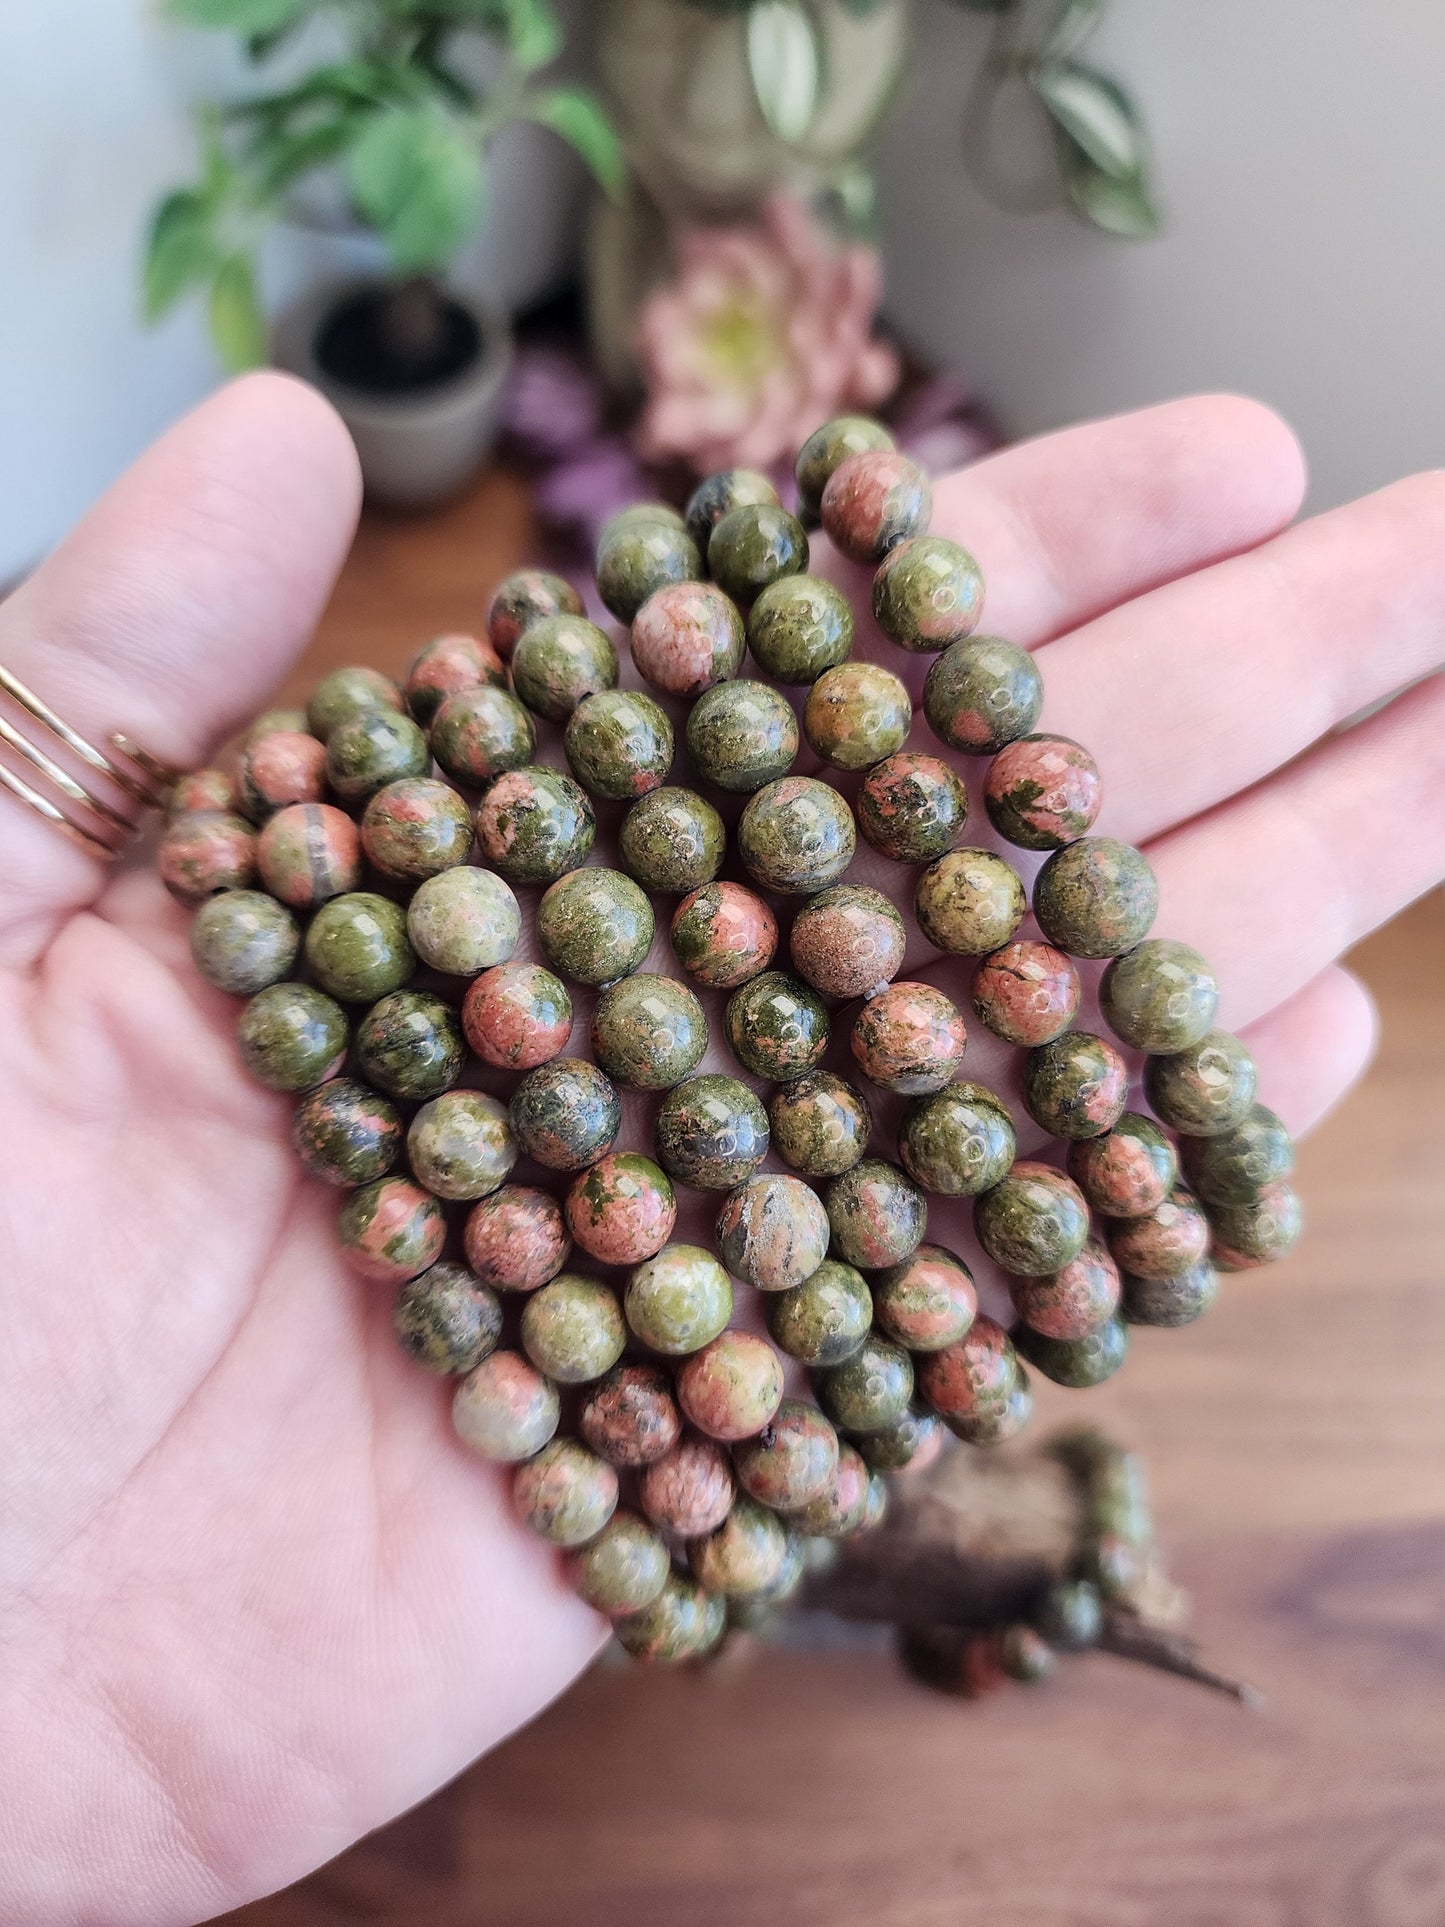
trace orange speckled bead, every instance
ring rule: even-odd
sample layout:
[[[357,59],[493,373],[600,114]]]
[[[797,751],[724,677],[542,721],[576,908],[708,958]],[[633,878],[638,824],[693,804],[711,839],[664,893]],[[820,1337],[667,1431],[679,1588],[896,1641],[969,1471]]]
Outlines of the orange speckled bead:
[[[762,1431],[778,1410],[784,1387],[782,1360],[769,1342],[747,1331],[726,1331],[686,1359],[677,1372],[677,1398],[687,1418],[708,1436],[728,1442],[749,1438]]]
[[[633,1266],[655,1255],[669,1240],[676,1221],[675,1195],[669,1178],[651,1159],[630,1152],[606,1155],[574,1179],[568,1191],[565,1208],[568,1226],[578,1246],[601,1263]]]
[[[1175,1183],[1178,1169],[1176,1154],[1169,1140],[1153,1121],[1137,1113],[1125,1111],[1107,1134],[1070,1143],[1066,1168],[1094,1210],[1107,1217],[1128,1218],[1144,1215],[1163,1203]]]
[[[279,809],[291,804],[320,802],[326,793],[327,750],[313,735],[299,731],[282,731],[267,735],[243,750],[239,766],[239,788],[243,812],[254,822],[263,823]]]
[[[843,884],[827,889],[807,901],[796,915],[790,935],[790,955],[801,977],[823,995],[844,1000],[870,995],[892,979],[902,965],[906,940],[904,921],[895,907],[882,893],[869,887]]]
[[[758,1435],[735,1447],[734,1459],[738,1480],[750,1497],[779,1511],[792,1511],[823,1496],[829,1489],[836,1472],[839,1450],[838,1436],[830,1420],[814,1406],[800,1400],[784,1399],[768,1424]]]
[[[693,698],[712,685],[738,675],[745,649],[745,632],[741,616],[732,601],[714,584],[685,582],[655,590],[639,610],[631,629],[631,650],[636,669],[648,683],[668,695]]]
[[[915,1352],[935,1352],[956,1343],[969,1331],[977,1312],[977,1295],[970,1272],[955,1254],[940,1246],[923,1243],[902,1263],[883,1272],[872,1284],[877,1324],[898,1343]]]
[[[877,564],[898,544],[925,531],[932,509],[932,492],[927,476],[915,462],[893,449],[871,449],[849,456],[836,467],[823,490],[820,506],[822,525],[837,548],[859,564]]]
[[[949,998],[927,984],[904,982],[891,984],[864,1005],[853,1025],[850,1039],[853,1056],[866,1076],[887,1090],[908,1096],[938,1090],[951,1081],[963,1059],[968,1034],[962,1017]]]
[[[1167,1199],[1148,1213],[1111,1223],[1107,1233],[1112,1255],[1122,1271],[1147,1280],[1163,1280],[1186,1272],[1208,1254],[1210,1241],[1209,1223],[1199,1202],[1181,1186],[1176,1186]]]
[[[483,973],[469,988],[462,1006],[462,1024],[470,1047],[485,1063],[518,1072],[532,1069],[558,1055],[570,1037],[574,1015],[570,995],[561,980],[540,965],[517,963],[497,966]]]
[[[459,690],[486,682],[504,688],[507,673],[501,656],[490,642],[457,632],[439,636],[424,646],[412,662],[404,689],[411,714],[425,728],[429,725],[442,701]]]
[[[709,988],[732,989],[760,974],[772,962],[779,934],[776,919],[766,903],[752,891],[732,882],[711,882],[683,897],[672,919],[671,938],[675,956],[695,981]]]
[[[1077,1017],[1082,995],[1080,976],[1070,957],[1043,941],[1015,940],[984,956],[975,975],[972,994],[973,1009],[987,1028],[1006,1042],[1031,1049],[1050,1042],[1067,1030]]]
[[[827,1489],[822,1495],[789,1515],[788,1524],[809,1537],[842,1538],[862,1528],[869,1516],[870,1476],[868,1467],[853,1445],[842,1443],[839,1448],[838,1464]]]
[[[1004,747],[991,761],[984,785],[985,808],[996,830],[1010,842],[1031,850],[1053,850],[1085,834],[1096,820],[1103,798],[1098,765],[1087,751],[1067,737],[1038,733],[1021,737]]]
[[[1010,1290],[1016,1312],[1027,1326],[1048,1339],[1079,1340],[1104,1327],[1115,1315],[1121,1300],[1121,1283],[1117,1267],[1106,1249],[1095,1239],[1090,1239],[1075,1258],[1057,1272],[1036,1277],[1011,1279]]]
[[[704,1436],[689,1434],[644,1470],[639,1481],[639,1494],[644,1511],[659,1529],[679,1539],[690,1539],[712,1532],[723,1523],[732,1505],[735,1487],[731,1463],[723,1446]]]
[[[640,1363],[619,1363],[589,1390],[579,1410],[578,1425],[585,1442],[604,1460],[618,1467],[637,1468],[655,1463],[671,1452],[681,1436],[682,1422],[668,1376],[656,1366]]]
[[[953,1345],[920,1358],[917,1367],[917,1387],[932,1408],[947,1420],[970,1419],[1005,1404],[1018,1381],[1019,1369],[1016,1353],[1007,1332],[993,1318],[978,1316],[967,1334]]]
[[[261,878],[270,893],[294,909],[311,909],[337,895],[357,890],[362,876],[362,851],[358,827],[346,813],[330,804],[299,803],[280,809],[263,828],[255,848]]]
[[[179,901],[193,907],[219,891],[249,888],[256,875],[256,836],[250,825],[239,817],[226,812],[202,812],[180,816],[167,827],[157,850],[157,870],[168,892]]]
[[[550,1194],[531,1187],[508,1184],[478,1202],[466,1221],[464,1241],[468,1265],[480,1280],[499,1289],[526,1292],[539,1288],[560,1270],[571,1247],[560,1206]]]
[[[445,1218],[437,1201],[419,1186],[401,1177],[386,1177],[361,1187],[347,1196],[338,1214],[338,1240],[349,1265],[364,1276],[384,1283],[403,1283],[429,1268],[439,1258],[446,1236]]]
[[[536,569],[521,569],[510,574],[497,585],[486,612],[486,624],[491,645],[502,659],[509,659],[522,632],[534,622],[559,614],[583,615],[585,611],[581,596],[571,583],[552,572]]]

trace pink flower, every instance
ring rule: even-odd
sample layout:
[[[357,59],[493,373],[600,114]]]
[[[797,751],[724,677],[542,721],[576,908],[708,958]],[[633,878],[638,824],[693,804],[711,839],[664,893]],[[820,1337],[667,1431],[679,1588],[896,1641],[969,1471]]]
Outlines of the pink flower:
[[[800,442],[822,422],[841,411],[875,409],[894,389],[900,372],[896,352],[872,333],[882,286],[877,252],[861,245],[839,246],[822,230],[798,198],[781,196],[770,202],[755,225],[687,228],[675,236],[676,277],[650,294],[638,315],[638,345],[647,397],[637,431],[640,449],[649,460],[684,460],[700,473],[737,464],[760,468],[792,456]]]

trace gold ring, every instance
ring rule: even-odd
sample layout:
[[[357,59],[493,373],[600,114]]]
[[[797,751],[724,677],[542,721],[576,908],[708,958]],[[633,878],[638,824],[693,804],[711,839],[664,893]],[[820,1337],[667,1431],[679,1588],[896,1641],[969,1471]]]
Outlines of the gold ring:
[[[64,803],[59,803],[0,761],[0,785],[93,855],[109,862],[122,854],[140,827],[135,818],[96,794],[0,713],[0,740],[58,790]],[[164,809],[170,789],[182,773],[153,755],[120,731],[111,732],[106,739],[111,754],[104,753],[72,729],[21,681],[0,664],[0,691],[46,730],[78,760],[120,792],[121,797],[145,808]],[[64,805],[72,805],[82,813],[79,821]]]

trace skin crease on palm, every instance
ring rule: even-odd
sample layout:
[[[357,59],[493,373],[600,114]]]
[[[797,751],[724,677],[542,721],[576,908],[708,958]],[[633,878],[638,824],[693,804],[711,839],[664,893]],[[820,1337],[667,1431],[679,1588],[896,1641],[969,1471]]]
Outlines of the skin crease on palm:
[[[388,1295],[349,1276],[332,1248],[333,1196],[298,1175],[286,1144],[287,1101],[249,1086],[231,1051],[232,1006],[193,975],[182,914],[143,866],[108,878],[7,797],[0,797],[0,1288],[7,1300],[0,1372],[0,1918],[151,1927],[199,1919],[291,1880],[427,1793],[559,1693],[600,1647],[603,1624],[570,1596],[552,1554],[511,1519],[504,1475],[466,1455],[450,1433],[446,1391],[402,1360],[388,1332]],[[1192,399],[1019,446],[938,485],[934,525],[974,550],[989,586],[985,627],[1038,649],[1048,693],[1042,725],[1086,742],[1106,773],[1103,831],[1146,843],[1163,887],[1157,931],[1198,944],[1221,977],[1221,1022],[1244,1031],[1260,1063],[1262,1093],[1298,1132],[1333,1105],[1369,1059],[1375,1026],[1367,993],[1333,959],[1445,871],[1445,681],[1426,682],[1347,735],[1321,741],[1338,721],[1438,668],[1445,652],[1445,476],[1420,476],[1295,528],[1304,470],[1290,431],[1254,402]],[[82,730],[126,729],[167,759],[195,765],[262,703],[311,631],[351,538],[359,499],[354,459],[339,423],[311,392],[269,374],[233,384],[164,438],[0,612],[0,657]],[[904,965],[967,1003],[968,966],[917,946]],[[967,1074],[1014,1092],[1006,1055],[973,1025]],[[973,1254],[964,1210],[937,1201],[928,1235]],[[900,894],[911,880],[864,848],[850,875]],[[704,1236],[717,1200],[687,1199],[678,1235]],[[920,684],[925,665],[865,635],[862,645]],[[624,1133],[641,1143],[644,1109],[629,1101]],[[662,931],[650,967],[672,967]]]

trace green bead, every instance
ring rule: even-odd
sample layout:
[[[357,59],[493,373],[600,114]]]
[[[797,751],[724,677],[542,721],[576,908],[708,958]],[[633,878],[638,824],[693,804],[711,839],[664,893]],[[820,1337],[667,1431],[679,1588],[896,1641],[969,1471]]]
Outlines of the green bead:
[[[967,822],[968,807],[966,786],[954,771],[938,758],[901,750],[870,768],[856,800],[858,826],[868,844],[893,861],[912,864],[933,862],[953,849]]]
[[[686,724],[686,744],[702,778],[729,792],[752,792],[787,773],[799,749],[799,727],[792,707],[776,689],[755,680],[737,680],[714,685],[694,702]]]
[[[453,1425],[458,1435],[469,1448],[492,1462],[513,1463],[529,1459],[554,1437],[560,1418],[560,1401],[555,1387],[517,1352],[498,1349],[463,1379],[453,1399]]]
[[[787,1534],[775,1512],[743,1493],[736,1497],[726,1520],[712,1533],[692,1541],[688,1547],[689,1562],[697,1580],[715,1594],[731,1597],[749,1597],[765,1593],[783,1571],[787,1552]]]
[[[516,1161],[517,1145],[504,1104],[477,1091],[448,1091],[422,1105],[410,1124],[407,1135],[408,1160],[415,1178],[432,1194],[446,1201],[474,1200],[499,1188]]]
[[[896,444],[886,428],[874,420],[859,416],[840,416],[814,431],[803,444],[796,459],[795,472],[798,490],[800,516],[813,524],[818,520],[823,492],[834,471],[850,456],[876,449],[893,450]]]
[[[637,524],[658,524],[676,530],[686,530],[687,525],[681,512],[670,504],[646,500],[630,504],[617,511],[603,523],[598,536],[599,546],[605,543],[618,531]]]
[[[823,578],[796,576],[783,578],[761,593],[751,606],[747,626],[748,644],[760,668],[771,678],[789,685],[811,684],[822,674],[848,660],[854,641],[854,620],[851,608],[841,591]]]
[[[366,1277],[390,1285],[399,1285],[427,1270],[438,1259],[445,1241],[446,1226],[440,1205],[430,1195],[404,1178],[388,1176],[352,1191],[343,1200],[337,1219],[337,1241],[349,1267]]]
[[[466,863],[473,840],[472,815],[466,804],[449,784],[419,776],[390,783],[370,798],[361,823],[361,840],[369,861],[384,875],[407,882],[424,880]]]
[[[907,1350],[874,1332],[842,1363],[816,1373],[814,1383],[822,1407],[840,1428],[851,1433],[865,1433],[895,1426],[906,1412],[914,1392],[914,1367]]]
[[[1078,839],[1051,855],[1036,877],[1033,899],[1034,914],[1046,938],[1067,954],[1090,959],[1114,957],[1134,949],[1147,934],[1158,908],[1158,883],[1145,857],[1132,846],[1110,838],[1091,836]]]
[[[941,741],[970,755],[991,755],[1033,730],[1042,709],[1042,679],[1030,654],[1013,644],[993,636],[951,643],[930,667],[924,686],[923,705],[927,721]]]
[[[1023,883],[1017,872],[1001,857],[987,850],[967,848],[941,856],[920,875],[915,890],[915,912],[922,933],[937,947],[957,955],[984,956],[1008,942],[1021,923],[1028,907]]]
[[[502,774],[487,790],[476,812],[476,831],[482,854],[509,882],[526,885],[546,885],[585,863],[595,839],[596,816],[588,796],[571,777],[550,768],[529,766]]]
[[[479,685],[450,695],[435,714],[430,733],[431,749],[439,766],[451,780],[467,788],[482,789],[503,772],[530,764],[535,754],[536,736],[533,722],[525,707],[511,692],[488,685]]]
[[[809,541],[801,522],[782,507],[770,504],[742,504],[731,509],[714,526],[707,547],[708,570],[715,582],[739,603],[748,604],[776,581],[806,572],[809,558]]]
[[[567,724],[563,748],[575,778],[592,796],[615,801],[632,800],[664,782],[672,766],[675,743],[673,726],[664,709],[652,696],[636,690],[609,690],[587,698],[574,710]]]
[[[1046,1377],[1063,1386],[1080,1389],[1098,1385],[1114,1374],[1123,1363],[1128,1349],[1128,1328],[1123,1319],[1116,1316],[1095,1332],[1079,1339],[1049,1339],[1024,1326],[1017,1327],[1014,1340],[1023,1357]]]
[[[935,652],[968,637],[976,627],[983,604],[984,584],[976,560],[957,544],[943,537],[923,534],[898,545],[884,559],[874,574],[871,609],[878,624],[899,646],[914,652]]]
[[[1084,1247],[1089,1227],[1089,1210],[1081,1192],[1064,1174],[1052,1166],[1033,1161],[1017,1161],[1008,1176],[977,1199],[974,1219],[976,1232],[987,1254],[1006,1271],[1028,1278],[1053,1273],[1070,1263]]]
[[[394,1170],[406,1138],[398,1112],[388,1100],[353,1079],[337,1078],[317,1087],[302,1098],[292,1119],[291,1144],[306,1171],[324,1182],[346,1188],[374,1181]]]
[[[811,1177],[834,1177],[853,1167],[865,1154],[872,1128],[871,1111],[862,1093],[848,1081],[828,1071],[815,1071],[782,1086],[769,1101],[773,1149],[793,1169]]]
[[[927,1191],[946,1196],[978,1196],[1004,1179],[1014,1160],[1016,1144],[1013,1123],[1001,1099],[977,1084],[958,1082],[910,1101],[899,1124],[898,1147],[900,1162],[917,1184]]]
[[[702,1190],[729,1190],[752,1176],[765,1157],[770,1143],[767,1116],[753,1092],[733,1078],[716,1074],[706,1074],[689,1078],[665,1094],[654,1121],[654,1142],[658,1161],[672,1179]]]
[[[657,1599],[649,1606],[620,1620],[614,1629],[619,1644],[634,1657],[654,1663],[671,1663],[699,1659],[718,1646],[727,1628],[727,1602],[705,1591],[694,1582],[673,1574]]]
[[[776,919],[761,898],[742,886],[731,882],[711,883],[690,894],[676,907],[669,934],[676,959],[694,980],[709,988],[731,989],[761,972],[773,960],[778,936]]]
[[[729,1271],[762,1292],[776,1292],[793,1288],[810,1276],[824,1260],[831,1232],[825,1211],[815,1191],[797,1178],[768,1174],[752,1178],[729,1194],[716,1223],[717,1246]]]
[[[1194,1190],[1209,1205],[1222,1206],[1253,1203],[1268,1186],[1290,1175],[1294,1165],[1293,1142],[1283,1122],[1265,1106],[1256,1103],[1243,1120],[1229,1131],[1205,1138],[1185,1138],[1182,1147],[1183,1170]]]
[[[824,1197],[837,1254],[846,1262],[864,1270],[883,1268],[903,1262],[920,1244],[927,1226],[927,1204],[923,1195],[901,1169],[883,1160],[865,1158],[831,1183]]]
[[[742,1067],[754,1075],[774,1081],[788,1081],[814,1069],[829,1045],[829,1019],[823,1000],[806,985],[784,973],[775,970],[756,977],[733,993],[726,1008],[725,1024],[730,1046]]]
[[[325,744],[336,725],[360,715],[380,710],[401,714],[404,710],[404,697],[398,684],[375,670],[363,667],[343,667],[327,674],[317,686],[307,706],[305,721],[312,734]],[[254,742],[263,723],[270,723],[269,734],[281,727],[295,727],[294,712],[272,712],[254,725],[248,740]]]
[[[458,1082],[465,1059],[466,1047],[458,1015],[452,1007],[429,993],[401,990],[379,1000],[363,1018],[356,1035],[356,1064],[365,1078],[392,1097],[420,1102],[438,1095]]]
[[[305,940],[305,956],[318,985],[330,994],[348,1002],[371,1002],[403,986],[415,971],[415,957],[407,937],[407,914],[392,900],[367,891],[336,896],[321,906],[312,919]]]
[[[249,748],[270,734],[313,731],[307,710],[295,708],[275,708],[261,713],[249,726],[242,739],[243,748]],[[195,806],[186,803],[184,787],[179,786],[173,794],[172,812],[178,814],[183,808]],[[227,810],[235,808],[233,785],[230,801],[209,803],[206,807]],[[373,676],[379,672],[367,671],[355,672],[341,671],[342,676],[354,673]],[[375,706],[395,706],[379,699]],[[391,679],[379,677],[383,684]],[[196,772],[204,776],[208,772]]]
[[[272,1090],[302,1092],[322,1083],[339,1069],[347,1048],[348,1022],[339,1006],[320,991],[298,983],[284,982],[264,988],[247,1003],[239,1019],[237,1035],[242,1061],[252,1077]]]
[[[597,588],[604,605],[618,621],[629,625],[647,598],[660,587],[703,578],[703,557],[679,516],[675,522],[640,513],[632,517],[613,517],[600,534],[595,559]]]
[[[766,475],[748,468],[731,468],[711,474],[698,484],[689,498],[684,511],[686,526],[699,551],[707,556],[712,533],[722,518],[735,508],[751,505],[777,506],[779,502],[777,491]]]
[[[554,1382],[565,1384],[589,1383],[603,1376],[620,1357],[626,1345],[627,1330],[620,1302],[611,1288],[595,1279],[564,1271],[527,1297],[521,1316],[520,1333],[523,1348],[535,1366]]]
[[[470,1372],[497,1348],[504,1323],[500,1298],[461,1264],[442,1261],[404,1285],[393,1308],[392,1326],[401,1349],[415,1362],[437,1375],[463,1375]]]
[[[654,918],[649,899],[632,879],[615,870],[589,866],[566,875],[550,886],[541,899],[536,912],[536,935],[549,964],[562,975],[597,987],[611,983],[639,967],[650,949],[654,932]]]
[[[764,1308],[769,1330],[776,1344],[789,1356],[811,1369],[838,1366],[861,1347],[873,1326],[873,1304],[868,1285],[857,1268],[834,1260],[826,1260],[800,1284],[782,1292],[768,1294]]]
[[[858,1436],[852,1443],[870,1469],[885,1473],[904,1470],[925,1453],[939,1451],[945,1431],[941,1421],[935,1414],[909,1409],[893,1426]]]
[[[1230,1131],[1245,1120],[1256,1100],[1257,1074],[1252,1057],[1239,1037],[1215,1029],[1186,1051],[1147,1058],[1144,1071],[1145,1092],[1151,1108],[1162,1122],[1186,1136],[1208,1137]]]
[[[726,848],[726,834],[722,819],[712,804],[692,790],[668,785],[649,792],[632,805],[623,822],[619,838],[621,858],[631,874],[648,890],[684,894],[712,881],[722,863]]]
[[[524,1152],[548,1168],[564,1171],[581,1170],[605,1154],[615,1140],[621,1125],[621,1106],[615,1087],[604,1073],[586,1060],[559,1056],[525,1074],[514,1090],[510,1106],[511,1125]]]
[[[1212,1256],[1219,1269],[1238,1271],[1273,1262],[1290,1250],[1302,1232],[1302,1208],[1297,1194],[1286,1180],[1278,1180],[1268,1186],[1255,1199],[1245,1203],[1210,1206],[1208,1216],[1213,1235]]]
[[[1083,1031],[1068,1030],[1059,1037],[1026,1053],[1022,1078],[1022,1096],[1030,1116],[1051,1135],[1071,1139],[1097,1137],[1112,1129],[1124,1113],[1128,1098],[1129,1072],[1123,1057],[1108,1041]]]
[[[1112,1030],[1128,1046],[1148,1053],[1174,1053],[1197,1044],[1211,1028],[1218,1003],[1216,979],[1202,956],[1189,946],[1171,939],[1149,939],[1114,960],[1107,966],[1099,986],[1100,1010]]]
[[[672,1565],[665,1543],[655,1529],[634,1514],[617,1512],[592,1540],[574,1555],[572,1568],[574,1583],[581,1597],[601,1612],[619,1616],[634,1613],[653,1603],[668,1583]]]
[[[576,589],[564,578],[545,570],[523,569],[509,574],[496,587],[486,612],[486,622],[489,639],[503,660],[512,654],[521,635],[535,622],[559,613],[584,614],[583,602]]]
[[[515,1469],[512,1488],[513,1506],[519,1518],[548,1543],[567,1550],[584,1545],[600,1532],[616,1510],[619,1490],[616,1471],[575,1440],[556,1437],[535,1456]]]
[[[884,667],[865,661],[851,661],[825,671],[811,686],[804,711],[802,727],[810,745],[825,762],[849,771],[867,768],[902,749],[912,724],[911,698],[901,679]]]
[[[417,956],[432,968],[453,975],[471,977],[510,960],[521,936],[521,913],[515,897],[505,882],[489,871],[465,864],[424,880],[412,897],[406,913],[406,931]]]
[[[650,973],[635,973],[602,992],[597,1001],[592,1024],[592,1045],[599,1064],[615,1082],[627,1089],[659,1090],[671,1088],[695,1071],[707,1048],[708,1028],[703,1008],[694,994],[680,980]]]
[[[688,1356],[710,1343],[727,1327],[733,1308],[733,1290],[727,1274],[712,1254],[695,1245],[672,1244],[634,1269],[629,1278],[624,1303],[627,1324],[645,1346],[668,1356]]]
[[[1218,1275],[1213,1264],[1205,1258],[1184,1271],[1166,1279],[1146,1279],[1125,1273],[1122,1279],[1122,1312],[1128,1323],[1177,1329],[1194,1322],[1211,1307],[1218,1293]]]
[[[249,996],[287,977],[300,950],[301,938],[296,921],[287,908],[265,892],[235,890],[212,897],[200,906],[191,929],[191,953],[197,969],[209,984],[232,995]]]
[[[855,824],[846,800],[827,784],[812,778],[788,776],[764,786],[747,803],[737,826],[737,847],[744,866],[758,886],[787,894],[813,894],[838,881],[852,860],[856,846]]]
[[[512,685],[517,697],[534,714],[554,722],[565,722],[582,699],[616,687],[619,667],[616,648],[608,635],[584,617],[560,613],[531,624],[518,640],[511,661]]]
[[[327,780],[337,796],[352,805],[367,799],[386,786],[401,779],[426,776],[431,760],[425,735],[413,719],[385,710],[370,710],[338,722],[327,739]]]

